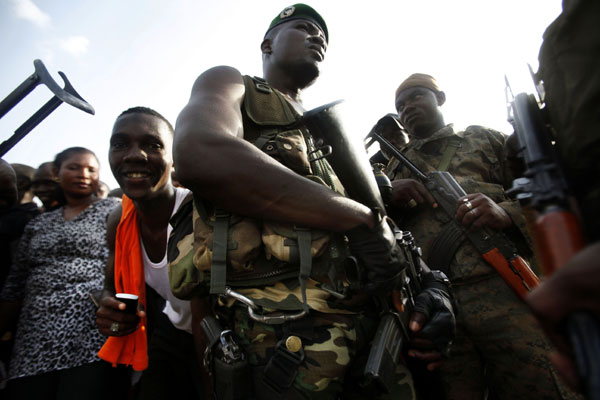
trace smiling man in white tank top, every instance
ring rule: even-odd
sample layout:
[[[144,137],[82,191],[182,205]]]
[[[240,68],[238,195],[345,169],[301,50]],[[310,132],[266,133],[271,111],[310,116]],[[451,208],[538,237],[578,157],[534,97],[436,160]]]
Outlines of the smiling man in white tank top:
[[[172,295],[169,285],[166,253],[168,236],[171,230],[169,220],[189,193],[188,189],[176,188],[171,184],[173,127],[165,118],[154,110],[143,107],[136,107],[125,111],[116,119],[110,141],[109,160],[112,171],[124,194],[122,207],[117,208],[108,218],[107,237],[110,253],[107,265],[105,287],[97,314],[98,330],[107,336],[123,338],[129,335],[145,335],[144,320],[148,316],[148,365],[142,374],[137,393],[137,399],[160,399],[183,396],[188,399],[201,398],[200,371],[195,356],[191,327],[190,302],[177,299]],[[123,229],[123,221],[130,213],[134,219],[133,228],[139,236],[139,251],[141,260],[135,260],[134,264],[143,266],[145,287],[141,292],[148,292],[146,309],[138,308],[137,314],[123,312],[126,305],[115,297],[115,271],[125,266],[116,264],[128,258],[116,256],[122,237],[118,230]],[[136,368],[136,363],[132,362],[134,369],[143,369],[146,365]],[[108,360],[122,364],[122,360]],[[157,312],[151,312],[159,304]],[[153,296],[159,301],[153,303]],[[117,273],[118,280],[123,277]]]

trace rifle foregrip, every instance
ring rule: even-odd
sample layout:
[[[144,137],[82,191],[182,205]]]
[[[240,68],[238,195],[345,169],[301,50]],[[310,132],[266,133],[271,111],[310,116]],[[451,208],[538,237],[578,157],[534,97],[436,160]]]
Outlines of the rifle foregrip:
[[[399,290],[393,290],[391,296],[393,305],[396,311],[401,313],[406,311],[402,297],[402,292]]]
[[[538,277],[531,269],[529,264],[521,256],[517,256],[509,262],[512,266],[519,274],[522,278],[524,283],[529,289],[529,291],[534,289],[540,282]]]
[[[566,264],[571,257],[585,246],[583,235],[578,221],[574,214],[563,209],[556,209],[558,210],[546,213],[537,218],[536,223],[537,244],[542,264],[542,268],[545,275],[550,275],[558,269]]]
[[[509,262],[500,252],[496,247],[482,255],[485,260],[496,269],[496,270],[503,279],[517,295],[523,301],[525,297],[539,282],[538,278],[529,267],[527,263],[519,256],[518,256]]]

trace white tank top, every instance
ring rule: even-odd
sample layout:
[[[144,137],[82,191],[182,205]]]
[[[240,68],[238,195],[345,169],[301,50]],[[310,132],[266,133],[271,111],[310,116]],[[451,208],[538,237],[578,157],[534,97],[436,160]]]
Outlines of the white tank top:
[[[174,296],[170,288],[169,282],[166,249],[163,259],[158,263],[153,263],[149,258],[144,247],[143,242],[140,236],[140,242],[142,249],[145,277],[145,282],[155,290],[166,302],[163,312],[165,313],[171,322],[177,328],[192,333],[191,324],[191,310],[189,301],[179,299]],[[176,188],[176,197],[174,207],[171,216],[178,210],[185,196],[189,193],[189,189],[180,188]],[[169,237],[173,227],[169,224],[167,232],[167,237]]]

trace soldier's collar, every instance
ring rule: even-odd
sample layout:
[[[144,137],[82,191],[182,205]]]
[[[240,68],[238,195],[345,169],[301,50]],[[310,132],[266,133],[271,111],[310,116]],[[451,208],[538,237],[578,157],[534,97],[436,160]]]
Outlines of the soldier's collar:
[[[453,128],[453,124],[449,124],[444,127],[440,129],[433,134],[427,138],[421,139],[410,139],[407,145],[407,147],[412,149],[419,150],[426,144],[430,142],[454,135],[456,135]]]

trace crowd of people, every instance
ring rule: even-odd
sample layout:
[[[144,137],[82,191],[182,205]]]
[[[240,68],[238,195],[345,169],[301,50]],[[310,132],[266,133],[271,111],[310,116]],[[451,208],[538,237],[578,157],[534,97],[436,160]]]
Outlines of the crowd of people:
[[[576,310],[600,316],[595,282],[598,278],[598,176],[581,178],[581,171],[597,170],[597,157],[572,158],[597,154],[599,134],[581,134],[597,129],[597,58],[576,58],[580,63],[552,64],[559,57],[570,57],[573,42],[562,40],[565,31],[597,53],[600,36],[591,16],[600,14],[598,3],[580,0],[565,1],[563,14],[549,29],[542,49],[540,74],[548,86],[547,108],[558,135],[557,145],[583,216],[583,228],[590,243],[569,264],[539,284],[528,264],[539,274],[530,223],[519,202],[505,194],[520,173],[509,159],[511,145],[505,134],[477,125],[458,131],[445,121],[442,109],[447,95],[434,77],[417,71],[401,81],[395,92],[393,125],[373,127],[397,152],[383,146],[377,159],[390,182],[383,202],[364,149],[351,148],[331,116],[308,119],[300,94],[317,80],[330,35],[322,15],[306,4],[296,4],[281,11],[270,24],[261,43],[263,78],[247,76],[227,65],[209,69],[196,78],[189,101],[173,125],[156,110],[136,105],[117,116],[109,137],[109,165],[119,187],[112,190],[99,180],[99,162],[93,151],[78,146],[66,149],[38,167],[0,162],[0,396],[9,399],[292,399],[577,399],[586,389],[585,377],[578,375],[563,328],[564,320]],[[425,174],[449,172],[461,190],[439,190],[402,162],[402,155]],[[576,79],[556,65],[576,68],[582,74]],[[592,90],[571,92],[593,81]],[[565,98],[578,106],[565,112]],[[578,85],[563,84],[567,77]]]

